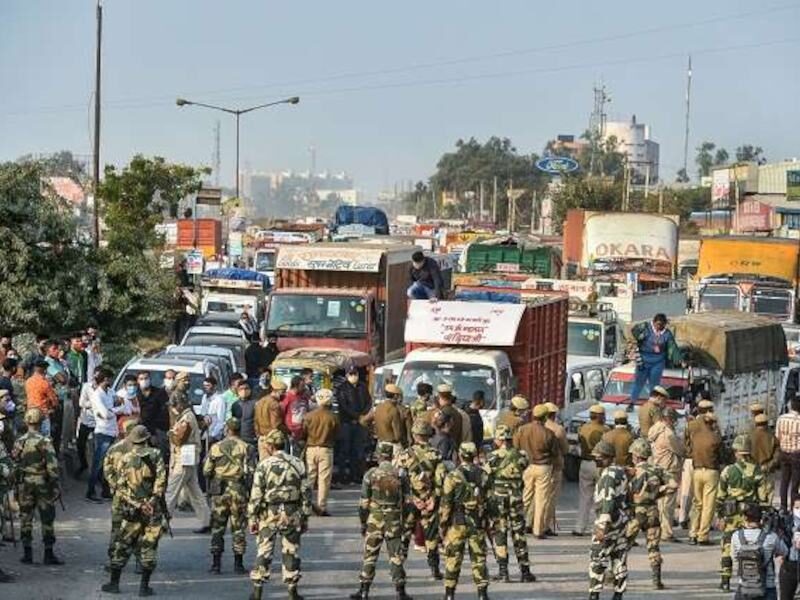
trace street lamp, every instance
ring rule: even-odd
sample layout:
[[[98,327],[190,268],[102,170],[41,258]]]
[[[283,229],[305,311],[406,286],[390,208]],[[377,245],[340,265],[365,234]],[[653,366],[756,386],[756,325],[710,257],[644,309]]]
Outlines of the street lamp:
[[[216,110],[236,116],[236,164],[235,183],[236,197],[238,200],[240,194],[239,183],[240,128],[240,116],[253,111],[282,104],[299,104],[300,98],[296,96],[243,109],[234,109],[212,105],[204,103],[191,101],[183,98],[176,98],[176,104],[178,107],[191,106],[197,106]]]

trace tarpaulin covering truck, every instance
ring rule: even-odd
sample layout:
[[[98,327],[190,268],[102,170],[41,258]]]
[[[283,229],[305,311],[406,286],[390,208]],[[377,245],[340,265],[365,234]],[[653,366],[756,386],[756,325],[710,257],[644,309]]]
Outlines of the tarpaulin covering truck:
[[[467,245],[459,258],[459,268],[461,273],[521,273],[546,278],[559,276],[561,268],[561,256],[554,247],[524,242],[513,237],[504,237],[472,242]]]
[[[280,246],[275,271],[275,288],[270,295],[264,334],[278,336],[278,346],[281,351],[301,347],[347,348],[371,354],[378,365],[404,352],[403,325],[407,311],[407,291],[412,254],[419,249],[414,246],[388,244],[384,245],[372,244],[319,243],[302,246]]]
[[[776,238],[738,237],[715,237],[702,239],[700,243],[696,289],[692,307],[697,313],[712,310],[735,310],[768,316],[782,322],[790,323],[797,322],[798,258],[800,247],[797,240]]]
[[[559,405],[563,404],[567,342],[566,328],[568,307],[566,297],[543,297],[523,303],[502,303],[475,301],[411,301],[405,328],[407,355],[398,376],[398,383],[406,397],[413,397],[418,383],[424,381],[434,385],[449,383],[460,401],[469,401],[477,390],[483,392],[485,399],[484,421],[487,435],[491,435],[498,412],[508,407],[513,394],[522,393],[534,404],[551,401]]]
[[[261,322],[264,314],[266,299],[270,286],[266,276],[250,270],[234,268],[221,268],[207,271],[202,275],[201,282],[202,293],[201,308],[201,314],[220,313],[232,313],[241,314],[246,308],[251,317]]]

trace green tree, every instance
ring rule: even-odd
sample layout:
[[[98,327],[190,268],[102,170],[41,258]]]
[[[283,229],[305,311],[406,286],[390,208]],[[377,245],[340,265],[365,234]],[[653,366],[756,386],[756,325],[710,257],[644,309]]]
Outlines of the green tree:
[[[590,210],[616,211],[621,209],[622,191],[622,184],[607,178],[576,176],[565,177],[564,184],[553,194],[552,201],[553,210],[552,215],[552,220],[555,230],[560,233],[568,210],[577,208]]]
[[[766,159],[763,155],[763,151],[762,147],[746,144],[736,148],[735,155],[737,163],[742,162],[755,162],[761,164],[765,163]]]
[[[691,180],[690,179],[686,171],[686,169],[683,168],[679,169],[676,175],[676,182],[679,183],[687,183]]]
[[[695,161],[698,167],[698,173],[700,177],[705,177],[710,175],[711,168],[714,164],[714,157],[713,153],[716,147],[715,143],[708,141],[704,141],[697,149],[697,153]]]
[[[624,174],[625,154],[621,151],[618,139],[613,135],[603,140],[599,132],[586,130],[580,137],[589,142],[574,157],[579,163],[583,172],[589,175],[609,176],[616,180],[622,180]],[[594,161],[592,161],[592,153],[594,153]]]
[[[723,148],[718,148],[714,155],[714,166],[724,165],[728,162],[729,158],[729,154],[727,150]]]
[[[11,333],[36,331],[62,333],[85,326],[91,303],[91,284],[94,270],[88,259],[90,250],[78,240],[77,223],[68,206],[43,184],[43,178],[47,176],[44,166],[34,161],[0,164],[0,240],[0,297],[0,330]]]

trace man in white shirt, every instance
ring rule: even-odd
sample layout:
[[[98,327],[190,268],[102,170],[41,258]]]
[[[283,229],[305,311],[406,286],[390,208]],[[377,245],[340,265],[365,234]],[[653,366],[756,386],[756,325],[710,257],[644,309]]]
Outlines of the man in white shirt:
[[[207,433],[209,440],[209,445],[218,441],[224,437],[225,418],[227,409],[226,403],[224,399],[217,389],[218,383],[215,377],[211,375],[205,378],[203,386],[204,392],[203,398],[200,407],[200,415],[205,419],[207,427]]]
[[[775,533],[762,530],[762,510],[758,505],[752,504],[745,510],[745,526],[733,533],[731,540],[731,555],[734,566],[734,573],[739,572],[737,565],[743,544],[752,544],[761,539],[761,555],[764,565],[764,600],[777,600],[777,595],[774,558],[778,556],[785,557],[790,553],[785,544]],[[742,588],[743,582],[740,574],[737,588]],[[733,598],[740,597],[738,589]]]
[[[86,495],[87,499],[93,502],[100,502],[95,493],[95,488],[101,476],[103,462],[105,455],[118,436],[117,416],[131,414],[130,403],[125,399],[117,396],[109,389],[111,382],[111,373],[102,368],[96,378],[97,387],[92,394],[91,404],[95,419],[93,463]]]
[[[82,385],[79,397],[79,427],[77,437],[77,447],[79,462],[79,468],[75,474],[76,479],[88,468],[87,449],[87,444],[89,436],[94,432],[95,424],[95,419],[92,407],[92,398],[97,386],[96,377],[94,377]]]

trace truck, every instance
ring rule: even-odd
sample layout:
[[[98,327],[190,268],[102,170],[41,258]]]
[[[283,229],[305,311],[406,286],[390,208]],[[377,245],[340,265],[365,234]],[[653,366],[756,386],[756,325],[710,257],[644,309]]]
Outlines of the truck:
[[[300,224],[288,225],[284,227],[259,231],[255,234],[253,244],[253,266],[254,270],[267,276],[274,286],[274,270],[279,245],[306,244],[317,242],[321,240],[324,227]]]
[[[207,259],[222,253],[222,229],[220,220],[212,218],[201,218],[197,219],[181,219],[177,221],[176,243],[175,247],[179,250],[199,249]]]
[[[693,300],[693,311],[698,312],[713,310],[734,310],[767,316],[784,323],[798,323],[797,295],[800,248],[796,239],[731,236],[706,238],[700,241],[696,291]]]
[[[247,269],[231,268],[220,268],[206,271],[201,278],[201,315],[208,315],[224,313],[233,314],[241,314],[246,308],[250,315],[260,323],[264,318],[266,306],[266,299],[270,289],[269,281],[265,275]]]
[[[468,274],[481,273],[521,273],[546,278],[559,276],[561,269],[561,257],[554,247],[550,246],[526,243],[512,236],[505,236],[468,243],[459,257],[459,272]]]
[[[412,255],[419,247],[399,244],[379,244],[323,242],[309,245],[281,246],[278,251],[275,274],[275,288],[270,294],[263,335],[275,335],[280,351],[301,347],[345,348],[371,354],[376,365],[401,356],[404,350],[403,325],[407,311],[407,291]]]
[[[342,205],[337,208],[330,229],[331,238],[334,240],[338,239],[342,240],[365,235],[389,235],[389,224],[387,216],[383,210],[373,207]]]
[[[484,409],[481,413],[484,419],[486,436],[492,435],[498,413],[507,408],[514,394],[523,394],[534,404],[550,401],[563,406],[567,346],[567,299],[560,295],[513,303],[455,300],[434,302],[411,300],[405,327],[406,355],[396,381],[406,397],[414,398],[417,383],[426,382],[436,387],[440,383],[450,383],[458,400],[469,401],[478,390],[484,394]]]

